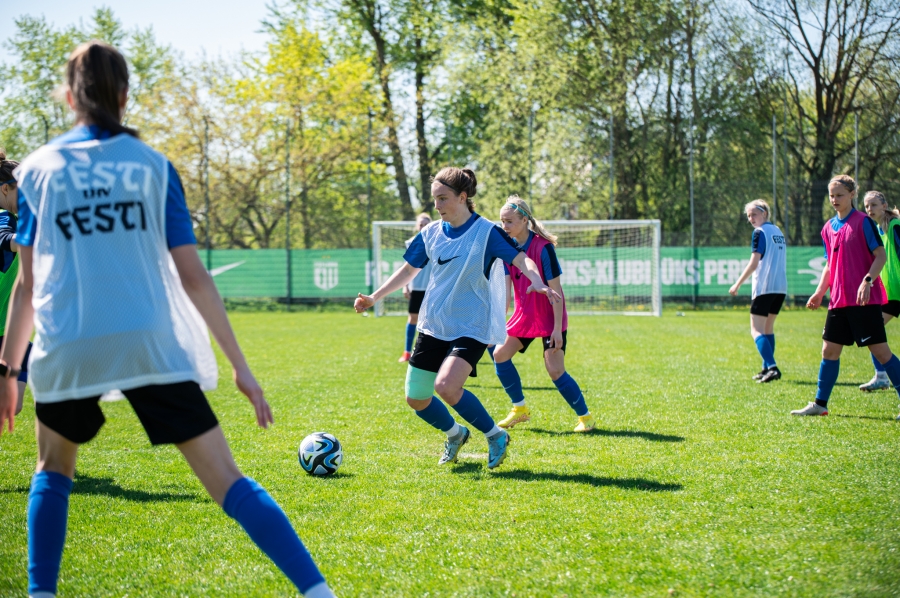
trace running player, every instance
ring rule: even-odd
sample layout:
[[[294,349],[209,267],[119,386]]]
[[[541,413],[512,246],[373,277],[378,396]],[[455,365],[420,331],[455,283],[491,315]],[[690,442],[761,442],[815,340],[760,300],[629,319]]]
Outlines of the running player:
[[[114,47],[93,40],[75,48],[66,66],[67,102],[77,115],[75,128],[30,155],[15,172],[19,187],[19,219],[17,237],[21,266],[11,299],[6,335],[0,354],[0,431],[7,421],[12,432],[18,370],[9,364],[21,364],[34,323],[38,326],[31,364],[37,423],[38,466],[32,481],[27,510],[29,595],[44,598],[55,595],[66,530],[68,507],[79,445],[93,439],[105,421],[97,401],[103,392],[122,388],[153,444],[175,444],[212,497],[307,597],[334,596],[282,510],[261,486],[238,471],[223,433],[200,387],[215,385],[217,372],[206,330],[195,317],[201,315],[232,365],[235,384],[253,405],[259,427],[273,422],[271,411],[238,346],[216,287],[200,261],[179,176],[167,159],[138,140],[136,132],[120,125],[129,92],[126,60]]]
[[[740,287],[752,273],[751,334],[763,362],[762,370],[752,378],[760,383],[767,383],[781,378],[781,373],[777,366],[774,356],[775,346],[774,323],[785,299],[787,288],[786,263],[786,244],[784,236],[778,227],[769,220],[769,206],[764,200],[758,199],[745,204],[745,213],[754,230],[751,243],[751,258],[739,278],[729,290],[731,296],[736,296]]]
[[[882,315],[885,325],[894,317],[900,316],[900,213],[896,208],[892,209],[888,206],[885,196],[879,191],[868,191],[864,198],[864,206],[867,214],[878,224],[879,232],[885,247],[887,260],[880,277],[886,289],[888,301],[882,307]],[[870,391],[890,388],[890,382],[882,364],[872,354],[872,359],[875,369],[875,375],[870,381],[858,387],[863,391]]]
[[[564,358],[567,345],[567,316],[564,296],[560,280],[562,272],[554,249],[557,238],[546,230],[540,221],[536,220],[529,205],[517,195],[512,195],[500,212],[501,226],[520,245],[527,256],[536,263],[543,281],[564,299],[559,303],[549,304],[540,297],[525,292],[529,282],[515,265],[507,267],[507,284],[513,287],[515,299],[515,310],[507,325],[507,337],[504,343],[494,349],[493,356],[496,373],[512,402],[512,410],[498,425],[507,429],[531,419],[530,410],[525,401],[521,380],[512,359],[516,352],[524,353],[535,339],[541,339],[545,367],[553,383],[578,416],[575,432],[587,432],[595,428],[594,418],[589,412],[583,395],[577,382],[566,372]]]
[[[18,246],[15,241],[18,207],[18,186],[12,172],[19,166],[18,162],[6,159],[6,154],[0,150],[0,343],[5,332],[9,302],[15,280],[18,272],[19,262],[17,258]],[[30,341],[20,368],[21,372],[17,375],[17,397],[15,415],[21,412],[27,379],[27,365],[31,347]]]
[[[469,429],[457,423],[435,393],[450,405],[465,421],[486,435],[488,442],[488,467],[492,469],[500,465],[506,457],[510,434],[497,426],[477,397],[462,387],[468,377],[477,375],[476,366],[488,344],[500,344],[505,338],[505,279],[500,261],[517,266],[532,283],[526,291],[546,294],[551,303],[560,302],[560,296],[544,284],[536,265],[502,229],[475,213],[472,198],[476,195],[477,180],[472,170],[447,167],[434,176],[431,192],[442,221],[429,224],[414,239],[404,256],[406,263],[370,296],[359,294],[354,307],[359,314],[384,297],[406,285],[429,262],[434,261],[418,322],[418,338],[407,369],[406,386],[407,402],[421,419],[448,435],[440,464],[456,462],[460,448],[469,440]]]
[[[406,328],[406,342],[405,349],[398,362],[403,363],[408,362],[410,358],[416,331],[419,311],[424,297],[432,265],[428,263],[411,282],[403,288],[404,297],[408,299],[408,322]],[[427,213],[422,213],[416,219],[415,233],[417,233],[433,220]],[[409,248],[416,237],[406,240],[406,247]]]
[[[805,416],[828,415],[827,403],[839,374],[840,355],[844,345],[865,346],[885,368],[888,377],[895,387],[900,387],[900,360],[892,354],[887,342],[881,306],[888,300],[879,275],[886,260],[886,253],[875,221],[853,208],[853,200],[857,193],[857,182],[846,174],[833,178],[828,187],[830,202],[838,214],[823,226],[822,235],[827,262],[816,290],[807,303],[808,309],[818,309],[827,291],[832,290],[823,335],[822,361],[819,372],[816,399],[804,408],[792,411],[792,415]]]

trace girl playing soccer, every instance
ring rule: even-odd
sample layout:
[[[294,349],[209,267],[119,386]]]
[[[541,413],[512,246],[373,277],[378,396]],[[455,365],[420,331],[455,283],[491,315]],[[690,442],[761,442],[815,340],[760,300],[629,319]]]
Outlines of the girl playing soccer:
[[[435,393],[471,425],[486,435],[489,447],[488,466],[491,470],[500,465],[506,457],[510,435],[496,425],[477,397],[463,387],[467,377],[476,375],[476,365],[489,344],[500,344],[505,337],[505,281],[499,260],[518,267],[531,282],[526,292],[544,293],[552,304],[561,301],[559,294],[545,285],[535,264],[502,229],[475,213],[472,199],[476,193],[477,179],[471,170],[447,167],[434,176],[431,192],[442,221],[429,224],[414,239],[404,256],[406,263],[370,296],[360,294],[355,302],[356,313],[361,313],[377,301],[403,287],[426,265],[434,262],[418,321],[418,338],[407,369],[406,386],[407,402],[421,419],[448,435],[440,464],[456,462],[460,448],[469,440],[469,429],[457,423]]]
[[[595,422],[586,405],[584,397],[577,383],[565,370],[564,358],[567,345],[567,317],[563,292],[560,282],[561,269],[555,251],[556,237],[545,230],[542,224],[534,218],[532,210],[524,200],[513,194],[500,211],[500,218],[504,230],[519,243],[525,253],[537,266],[543,281],[564,299],[558,303],[549,304],[540,297],[526,293],[529,279],[523,279],[521,271],[514,265],[508,267],[507,284],[512,286],[515,294],[515,310],[506,327],[508,336],[503,344],[493,350],[496,373],[513,404],[511,411],[498,425],[507,429],[530,420],[530,410],[526,404],[520,377],[511,360],[517,351],[523,354],[535,339],[542,339],[544,364],[553,383],[578,416],[575,432],[584,432],[594,429]]]
[[[38,463],[28,500],[28,594],[36,598],[55,596],[66,531],[67,512],[79,445],[93,439],[105,421],[97,402],[102,393],[117,388],[125,393],[153,444],[176,444],[212,498],[243,527],[251,538],[307,597],[334,596],[282,510],[256,482],[242,475],[199,384],[214,385],[217,371],[205,328],[193,317],[198,311],[233,367],[234,382],[252,403],[259,427],[274,421],[269,407],[240,350],[213,281],[200,262],[179,176],[167,159],[137,139],[137,132],[120,125],[128,95],[128,69],[124,58],[114,47],[93,40],[78,47],[70,55],[66,71],[68,104],[76,113],[76,127],[30,155],[15,172],[19,187],[19,219],[17,237],[21,265],[12,296],[6,333],[0,356],[0,432],[7,420],[13,431],[17,368],[9,364],[22,363],[32,329],[38,327],[30,363],[37,424]]]
[[[856,180],[846,175],[833,178],[828,187],[830,202],[838,214],[823,226],[822,237],[827,261],[819,285],[806,304],[808,308],[814,310],[820,306],[825,294],[831,288],[831,297],[823,334],[822,360],[819,372],[816,399],[804,408],[792,411],[791,415],[806,416],[828,415],[827,404],[839,374],[839,359],[844,345],[867,346],[871,353],[884,367],[888,377],[895,388],[900,387],[900,361],[890,350],[886,338],[882,309],[887,297],[879,275],[886,261],[886,252],[874,221],[853,208],[853,200],[857,192]]]
[[[888,301],[882,307],[882,315],[885,325],[894,317],[900,316],[900,213],[896,208],[890,209],[884,195],[878,191],[868,191],[864,198],[864,205],[866,212],[878,225],[878,231],[885,247],[887,260],[881,273],[880,277],[885,287]],[[875,375],[870,381],[858,387],[863,391],[870,391],[890,388],[890,382],[883,367],[873,354],[872,359],[875,369]]]
[[[739,278],[729,290],[731,296],[736,296],[740,287],[752,273],[751,335],[763,360],[762,370],[752,378],[761,383],[767,383],[781,378],[781,373],[777,366],[774,356],[775,347],[774,322],[783,304],[787,289],[786,264],[786,241],[779,228],[769,221],[769,206],[764,200],[758,199],[747,203],[744,209],[749,222],[754,228],[751,245],[751,259]]]
[[[403,363],[408,362],[410,358],[418,320],[418,316],[430,275],[431,267],[429,262],[409,284],[403,287],[404,296],[409,300],[408,309],[408,322],[406,328],[406,342],[405,349],[398,362]],[[428,214],[422,213],[416,219],[415,233],[417,233],[432,221]],[[415,237],[406,241],[407,250],[415,238]]]

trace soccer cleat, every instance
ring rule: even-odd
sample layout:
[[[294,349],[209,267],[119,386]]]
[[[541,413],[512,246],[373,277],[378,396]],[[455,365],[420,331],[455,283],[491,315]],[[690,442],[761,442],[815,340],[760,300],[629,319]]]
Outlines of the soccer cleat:
[[[810,402],[805,408],[791,411],[791,415],[802,416],[827,416],[828,412],[827,408],[821,406],[814,402]]]
[[[889,389],[891,386],[889,379],[886,377],[880,377],[875,375],[870,381],[859,386],[859,390],[866,392],[878,390]]]
[[[594,417],[590,414],[578,417],[578,423],[574,429],[574,431],[579,433],[591,431],[595,428],[595,422]]]
[[[773,366],[767,370],[763,376],[756,382],[761,383],[768,383],[772,381],[779,380],[782,376],[780,371],[777,366]]]
[[[760,380],[768,371],[768,369],[763,369],[752,377],[753,380],[756,381]]]
[[[404,351],[400,358],[398,359],[398,363],[405,363],[409,361],[411,357],[411,353],[408,351]]]
[[[459,452],[461,448],[470,438],[470,432],[466,427],[461,425],[460,428],[460,433],[453,439],[448,438],[444,446],[444,452],[439,462],[440,465],[457,462]]]
[[[507,416],[497,424],[500,427],[506,429],[512,429],[516,424],[530,421],[530,408],[526,405],[521,406],[513,406],[511,410]]]
[[[488,468],[493,469],[502,464],[506,457],[508,448],[511,438],[507,431],[488,440],[489,449],[488,462]]]

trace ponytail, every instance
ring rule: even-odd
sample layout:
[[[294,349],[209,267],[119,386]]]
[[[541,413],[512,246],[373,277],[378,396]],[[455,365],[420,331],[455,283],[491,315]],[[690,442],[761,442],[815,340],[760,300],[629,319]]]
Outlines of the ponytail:
[[[548,241],[555,246],[557,243],[558,237],[546,230],[542,223],[533,217],[533,213],[530,207],[525,200],[516,195],[512,195],[507,200],[506,205],[514,209],[528,220],[528,226],[534,233]]]
[[[73,99],[75,109],[78,114],[112,135],[124,133],[135,137],[139,136],[137,130],[121,125],[120,95],[128,88],[129,74],[127,64],[122,54],[114,47],[101,41],[93,40],[80,45],[71,53],[66,68],[66,82]]]

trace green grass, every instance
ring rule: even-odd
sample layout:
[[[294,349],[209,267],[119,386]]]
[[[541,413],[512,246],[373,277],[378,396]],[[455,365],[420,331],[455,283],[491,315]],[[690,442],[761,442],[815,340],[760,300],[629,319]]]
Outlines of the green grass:
[[[576,420],[545,374],[537,350],[516,358],[535,419],[514,429],[509,458],[496,472],[486,470],[486,440],[476,434],[456,467],[437,467],[443,436],[416,418],[403,401],[404,367],[394,362],[402,349],[403,320],[334,313],[238,313],[231,320],[273,407],[277,424],[267,432],[255,428],[251,407],[233,389],[223,363],[221,389],[209,395],[242,470],[262,483],[282,505],[339,596],[879,596],[900,595],[900,468],[897,457],[900,433],[895,392],[861,394],[854,386],[872,377],[867,350],[847,349],[828,418],[791,418],[789,410],[803,406],[814,395],[824,313],[787,312],[779,318],[776,333],[783,380],[763,387],[748,379],[760,368],[744,310],[645,318],[572,318],[567,368],[581,384],[600,429],[586,437],[569,433]],[[174,448],[151,448],[127,402],[105,405],[108,422],[98,438],[81,449],[60,581],[60,596],[285,596],[293,591],[288,582],[206,495]],[[35,457],[32,405],[26,407],[13,435],[0,437],[0,596],[24,596],[26,581],[25,500]],[[295,454],[302,437],[318,429],[334,433],[344,445],[345,461],[337,476],[320,480],[303,474]],[[499,419],[509,404],[487,361],[469,387]]]

